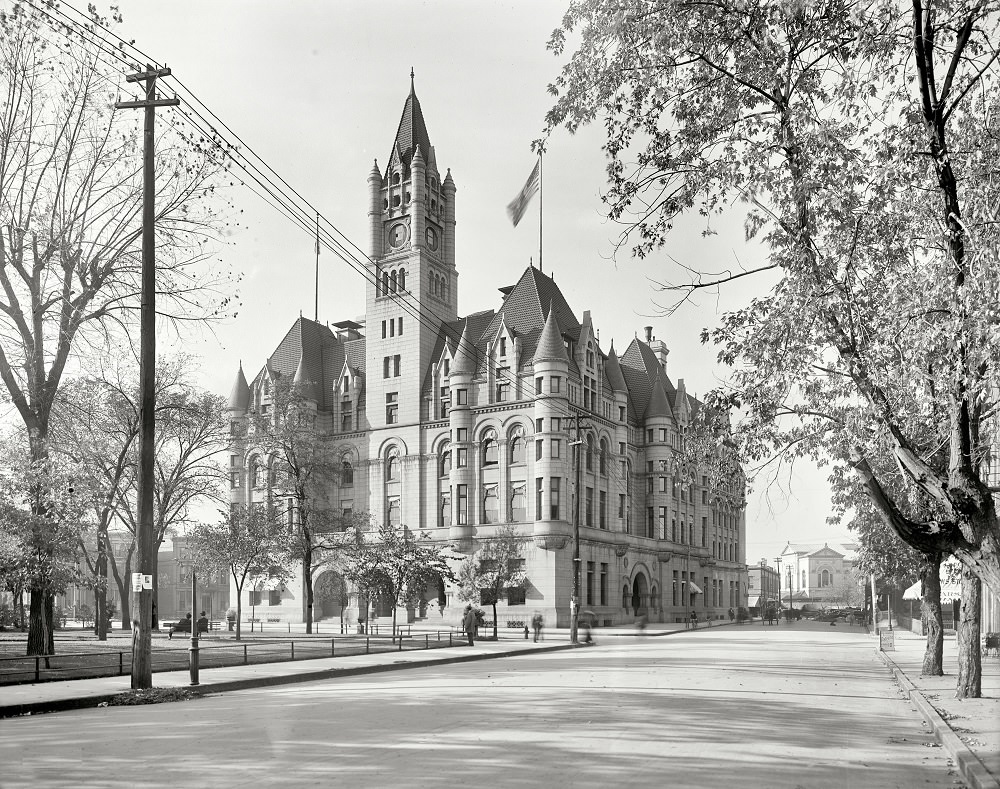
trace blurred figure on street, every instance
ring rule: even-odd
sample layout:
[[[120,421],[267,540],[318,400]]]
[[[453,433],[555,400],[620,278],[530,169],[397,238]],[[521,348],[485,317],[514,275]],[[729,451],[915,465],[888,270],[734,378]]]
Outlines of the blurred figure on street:
[[[543,639],[542,632],[544,621],[542,615],[536,611],[533,616],[531,622],[534,635],[534,642],[537,642]]]
[[[466,607],[463,622],[463,626],[468,638],[468,643],[470,646],[474,646],[474,639],[477,627],[477,620],[475,611],[473,609],[471,603]]]
[[[690,617],[692,629],[697,629],[698,623],[698,616],[696,611],[691,611]]]
[[[637,618],[635,624],[639,634],[644,636],[648,620],[646,614],[642,612]]]
[[[729,608],[728,613],[729,618],[731,623],[733,621],[735,617],[735,613],[733,608]]]

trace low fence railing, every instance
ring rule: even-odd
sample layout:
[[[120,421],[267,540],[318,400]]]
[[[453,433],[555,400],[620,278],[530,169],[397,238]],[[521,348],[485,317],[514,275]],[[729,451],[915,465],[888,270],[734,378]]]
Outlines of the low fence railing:
[[[269,639],[258,641],[235,641],[224,644],[207,643],[198,647],[200,669],[229,666],[326,658],[385,652],[449,647],[460,642],[448,631],[413,633],[350,635],[326,638],[316,637],[297,639]],[[85,652],[72,652],[43,656],[0,657],[0,685],[18,684],[112,676],[130,675],[132,659],[131,649],[108,649]],[[189,667],[189,651],[182,640],[175,646],[166,647],[157,642],[152,654],[152,671],[157,672],[183,670]]]

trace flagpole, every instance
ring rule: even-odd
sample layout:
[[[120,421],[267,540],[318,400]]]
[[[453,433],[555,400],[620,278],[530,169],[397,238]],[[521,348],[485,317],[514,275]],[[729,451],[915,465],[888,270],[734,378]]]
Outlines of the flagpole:
[[[539,271],[544,273],[542,251],[543,246],[542,241],[543,237],[542,210],[543,203],[542,174],[542,152],[539,150]]]
[[[315,270],[315,287],[314,310],[314,321],[318,323],[318,295],[319,273],[319,259],[320,251],[319,228],[319,215],[317,211],[316,216],[316,234],[315,251],[316,255]]]

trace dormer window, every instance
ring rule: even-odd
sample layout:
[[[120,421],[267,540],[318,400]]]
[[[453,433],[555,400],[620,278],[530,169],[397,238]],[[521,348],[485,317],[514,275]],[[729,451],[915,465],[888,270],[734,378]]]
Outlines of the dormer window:
[[[506,357],[507,353],[507,345],[505,337],[501,337],[499,343],[499,357]]]

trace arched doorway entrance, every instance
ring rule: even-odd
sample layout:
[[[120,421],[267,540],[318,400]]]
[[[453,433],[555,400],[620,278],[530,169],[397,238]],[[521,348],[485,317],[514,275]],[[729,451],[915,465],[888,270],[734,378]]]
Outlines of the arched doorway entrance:
[[[343,617],[343,613],[348,604],[348,597],[346,583],[340,574],[332,570],[327,570],[318,577],[314,585],[314,609],[318,611],[320,618]]]
[[[637,614],[641,614],[646,613],[649,597],[647,580],[644,574],[640,572],[635,576],[632,586],[632,609]]]

